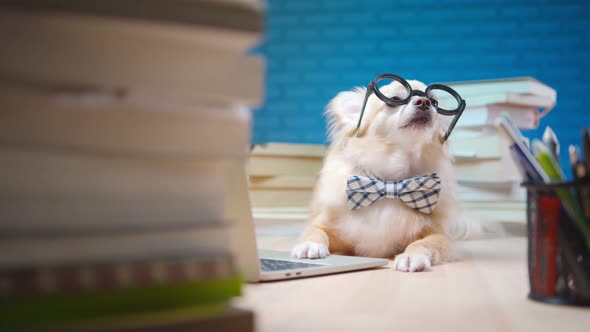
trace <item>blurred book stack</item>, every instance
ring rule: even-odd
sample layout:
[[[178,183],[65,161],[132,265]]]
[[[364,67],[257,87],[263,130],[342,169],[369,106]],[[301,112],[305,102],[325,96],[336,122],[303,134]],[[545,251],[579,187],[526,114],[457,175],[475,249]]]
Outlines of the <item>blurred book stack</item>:
[[[459,195],[465,215],[491,221],[525,223],[526,192],[519,186],[522,177],[512,159],[509,151],[494,124],[503,111],[508,113],[520,129],[534,129],[538,127],[540,118],[554,107],[556,100],[556,90],[530,77],[495,80],[446,83],[454,89],[465,99],[467,106],[451,136],[451,149],[458,182]]]
[[[237,213],[228,211],[228,169],[245,168],[249,150],[251,116],[249,108],[260,102],[263,72],[261,59],[245,55],[261,36],[261,9],[255,1],[110,1],[91,2],[47,0],[43,1],[0,1],[0,38],[4,46],[0,51],[0,161],[2,168],[0,191],[0,330],[46,329],[59,330],[67,329],[122,331],[167,331],[171,329],[253,331],[253,313],[230,307],[231,299],[240,294],[242,283],[234,244],[230,240]]]
[[[253,217],[257,225],[275,224],[278,220],[282,226],[288,224],[297,225],[306,220],[315,185],[319,176],[327,146],[322,145],[279,143],[253,145],[248,162],[248,181]],[[301,232],[296,226],[293,232]]]
[[[280,207],[308,207],[312,196],[314,187],[320,172],[327,147],[323,145],[293,144],[278,143],[271,143],[253,146],[248,163],[248,168],[250,195],[253,207],[257,208]]]

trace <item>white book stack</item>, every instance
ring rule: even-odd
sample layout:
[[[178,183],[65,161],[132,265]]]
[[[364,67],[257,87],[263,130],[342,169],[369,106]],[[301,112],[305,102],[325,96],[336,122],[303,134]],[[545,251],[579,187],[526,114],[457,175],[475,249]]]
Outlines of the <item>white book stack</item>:
[[[556,101],[556,91],[548,86],[532,78],[525,77],[495,80],[447,83],[465,99],[467,105],[451,136],[451,147],[459,188],[459,196],[462,202],[463,209],[466,214],[483,220],[524,223],[526,219],[525,211],[526,191],[519,186],[523,178],[511,157],[506,143],[496,128],[496,122],[503,112],[508,112],[518,127],[522,129],[533,129],[538,127],[540,118],[550,111]]]
[[[82,1],[47,0],[43,1],[0,1],[0,40],[4,46],[0,50],[0,233],[0,296],[45,296],[49,304],[53,295],[68,290],[82,304],[76,315],[64,309],[46,321],[49,325],[111,316],[108,294],[120,292],[119,282],[129,288],[135,265],[153,266],[153,277],[143,275],[141,287],[167,287],[167,282],[191,286],[193,306],[217,315],[232,309],[219,309],[220,303],[239,293],[239,274],[235,263],[235,246],[229,239],[240,212],[228,210],[229,204],[242,199],[248,205],[245,170],[250,144],[251,116],[250,109],[261,101],[263,73],[262,59],[246,53],[261,37],[262,11],[257,1]],[[14,330],[31,327],[0,307],[0,320],[8,322]],[[105,272],[110,265],[118,278],[106,286],[99,282],[104,275],[94,274],[95,268]],[[19,274],[41,275],[39,284],[15,281]],[[146,304],[150,295],[135,294],[143,307],[158,312],[158,303]],[[92,298],[83,298],[95,291],[103,292],[105,301],[92,303]],[[241,197],[229,189],[241,179],[244,190]],[[69,271],[81,270],[83,282],[79,284]],[[10,310],[23,314],[27,309],[24,303],[22,310],[13,306]],[[171,270],[180,259],[184,270]],[[216,303],[206,302],[217,291]],[[138,309],[128,307],[130,314]]]
[[[287,207],[300,208],[308,208],[310,203],[317,180],[323,163],[323,159],[328,147],[323,145],[273,143],[253,146],[248,163],[249,187],[250,197],[253,208],[283,208]]]

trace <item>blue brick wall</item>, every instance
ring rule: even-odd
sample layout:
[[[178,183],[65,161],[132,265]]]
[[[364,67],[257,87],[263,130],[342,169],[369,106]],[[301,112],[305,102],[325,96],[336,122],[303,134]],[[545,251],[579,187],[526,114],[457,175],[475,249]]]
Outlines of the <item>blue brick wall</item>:
[[[366,84],[378,74],[388,72],[427,82],[469,80],[521,76],[532,76],[554,87],[558,92],[558,106],[543,120],[542,125],[551,125],[560,137],[564,149],[571,143],[578,143],[582,126],[590,126],[590,113],[587,96],[590,92],[590,1],[556,0],[515,0],[511,1],[439,0],[269,0],[266,22],[266,36],[257,51],[267,57],[266,94],[262,107],[255,112],[253,137],[255,142],[326,143],[323,110],[327,102],[340,91]],[[541,135],[540,129],[526,133],[532,137]]]

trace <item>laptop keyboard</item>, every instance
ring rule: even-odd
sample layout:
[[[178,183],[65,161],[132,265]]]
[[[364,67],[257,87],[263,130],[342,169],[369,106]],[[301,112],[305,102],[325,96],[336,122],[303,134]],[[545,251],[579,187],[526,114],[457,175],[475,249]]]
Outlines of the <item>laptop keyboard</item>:
[[[262,271],[274,271],[294,269],[298,269],[315,267],[322,266],[322,264],[312,264],[308,263],[296,262],[281,260],[270,259],[260,258],[261,267]]]

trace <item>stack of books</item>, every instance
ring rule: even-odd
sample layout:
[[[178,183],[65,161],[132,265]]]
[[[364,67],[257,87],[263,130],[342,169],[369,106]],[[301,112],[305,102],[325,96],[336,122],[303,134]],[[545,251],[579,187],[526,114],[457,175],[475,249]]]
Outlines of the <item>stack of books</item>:
[[[251,199],[253,208],[291,208],[308,207],[311,201],[313,191],[323,164],[323,158],[327,150],[327,146],[321,145],[293,144],[278,143],[271,143],[253,146],[248,163],[249,186]]]
[[[507,112],[520,129],[534,129],[538,127],[540,118],[556,104],[556,90],[530,77],[493,80],[447,83],[465,99],[467,105],[451,136],[451,151],[454,158],[454,165],[459,186],[459,194],[465,214],[483,220],[525,223],[526,192],[520,185],[522,176],[510,155],[510,152],[497,129],[496,124],[503,112]]]
[[[251,113],[248,108],[260,102],[263,72],[261,59],[244,55],[260,36],[261,9],[250,1],[212,2],[173,1],[161,2],[110,1],[92,2],[42,0],[0,2],[0,19],[6,28],[0,34],[4,46],[0,51],[0,161],[2,168],[0,195],[0,330],[18,330],[39,328],[57,330],[70,329],[128,331],[185,329],[253,331],[253,313],[230,307],[231,298],[240,295],[242,284],[235,248],[230,240],[237,216],[228,210],[227,196],[231,195],[230,170],[245,168],[249,150]]]

